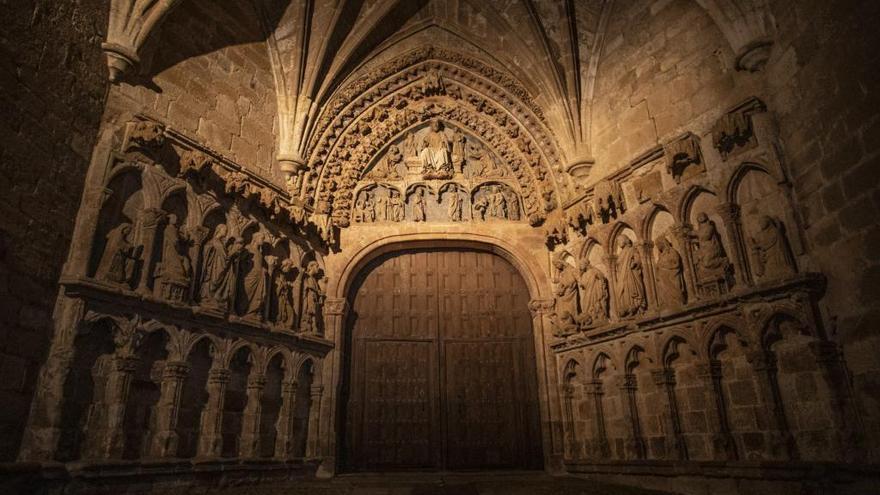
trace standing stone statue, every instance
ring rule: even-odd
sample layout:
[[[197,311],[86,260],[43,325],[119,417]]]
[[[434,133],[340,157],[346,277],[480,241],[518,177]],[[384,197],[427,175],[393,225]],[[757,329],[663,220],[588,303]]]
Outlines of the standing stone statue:
[[[508,215],[507,210],[507,201],[500,187],[496,186],[492,186],[488,195],[488,215],[492,217],[503,219],[507,219]]]
[[[381,194],[377,193],[375,201],[375,216],[377,220],[381,222],[388,221],[388,211],[389,207],[388,200],[388,196]]]
[[[239,312],[242,316],[262,319],[264,312],[264,306],[267,299],[268,289],[268,275],[265,260],[263,254],[263,246],[265,242],[265,234],[258,232],[254,234],[251,244],[247,248],[249,255],[248,262],[243,264],[242,269],[245,273],[241,279],[240,290],[241,295]]]
[[[376,218],[376,214],[374,200],[374,196],[372,192],[365,192],[364,213],[364,222],[370,223],[374,222]]]
[[[578,277],[575,268],[569,264],[560,256],[554,259],[553,265],[557,273],[553,283],[557,284],[555,293],[556,297],[555,311],[557,315],[561,320],[566,320],[578,316]]]
[[[701,283],[710,282],[718,282],[726,284],[729,278],[730,263],[715,224],[706,213],[700,213],[697,218],[698,224],[696,231],[696,251],[698,279]]]
[[[310,261],[307,265],[304,276],[303,283],[303,299],[302,312],[301,331],[309,333],[319,333],[320,329],[319,320],[324,297],[324,292],[320,282],[321,278],[320,273],[320,267],[316,261]]]
[[[462,220],[462,203],[460,193],[454,188],[449,191],[449,197],[450,202],[447,211],[450,220],[454,222],[458,222]]]
[[[390,191],[389,205],[391,212],[391,220],[395,222],[400,222],[404,220],[405,212],[404,204],[399,193],[394,191]]]
[[[353,211],[353,219],[355,222],[362,223],[366,222],[366,199],[367,193],[363,192],[358,195]]]
[[[403,150],[405,158],[416,157],[418,156],[419,152],[417,140],[415,134],[411,132],[408,132],[404,140],[403,146]]]
[[[240,241],[233,243],[232,249],[227,250],[227,226],[221,223],[216,229],[214,236],[204,247],[199,295],[202,303],[211,305],[221,308],[227,309],[234,294],[235,278],[235,271],[237,267],[237,260],[240,253],[241,245]]]
[[[154,274],[160,285],[160,290],[162,297],[170,301],[183,302],[186,298],[190,282],[191,268],[190,260],[180,252],[181,237],[177,224],[177,216],[169,213],[163,234],[162,253],[161,263],[157,264]]]
[[[606,320],[608,317],[608,304],[609,300],[608,285],[606,277],[596,268],[590,263],[589,259],[584,259],[579,262],[580,274],[578,282],[580,294],[580,301],[581,313],[587,316],[594,322]]]
[[[475,200],[473,207],[476,211],[481,221],[486,219],[487,210],[489,206],[489,202],[486,195],[483,195]]]
[[[295,288],[295,280],[292,275],[297,271],[296,264],[293,260],[289,259],[282,262],[277,287],[277,300],[278,307],[276,323],[287,329],[292,329],[296,319],[296,315],[294,303]]]
[[[466,151],[467,139],[462,133],[456,130],[453,136],[452,151],[452,155],[460,172],[464,173],[464,167],[466,159]]]
[[[134,271],[135,262],[139,256],[140,249],[133,246],[130,241],[131,224],[124,223],[112,229],[107,235],[105,247],[98,265],[95,275],[95,279],[121,284],[129,283],[132,278]]]
[[[520,210],[519,201],[515,192],[509,190],[504,193],[506,199],[507,205],[508,219],[514,221],[520,221]]]
[[[686,303],[686,293],[683,276],[683,266],[681,257],[667,239],[662,238],[657,241],[658,256],[656,262],[656,274],[657,294],[660,306],[666,308],[678,308]]]
[[[417,188],[412,197],[412,220],[416,222],[426,221],[426,215],[424,191],[422,188]]]
[[[448,178],[452,172],[452,165],[450,157],[450,142],[442,128],[442,124],[435,118],[431,123],[429,131],[422,140],[422,148],[418,155],[422,162],[424,178]]]
[[[618,256],[617,284],[617,302],[618,316],[623,317],[634,316],[645,310],[647,305],[645,294],[645,288],[642,273],[642,262],[633,245],[632,240],[624,236]]]
[[[753,255],[756,262],[756,274],[758,278],[769,280],[781,278],[796,273],[796,265],[787,240],[782,223],[774,218],[764,215],[759,218],[758,225],[759,229],[751,239]]]

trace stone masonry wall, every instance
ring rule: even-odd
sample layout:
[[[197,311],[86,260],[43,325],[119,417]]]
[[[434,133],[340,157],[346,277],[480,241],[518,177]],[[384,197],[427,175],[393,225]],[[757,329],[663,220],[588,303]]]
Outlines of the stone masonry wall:
[[[106,2],[99,0],[17,0],[0,2],[0,18],[3,22],[0,38],[0,187],[4,194],[0,195],[0,404],[0,461],[14,460],[27,414],[36,376],[43,361],[51,330],[50,316],[57,291],[57,281],[69,243],[87,168],[101,117],[107,84],[103,58],[99,46],[107,23]]]
[[[875,463],[880,453],[880,334],[880,228],[877,221],[880,204],[880,98],[877,91],[880,75],[878,70],[880,34],[872,22],[880,13],[880,6],[876,2],[858,1],[831,2],[786,0],[773,3],[773,12],[780,30],[777,42],[766,70],[768,105],[776,114],[785,158],[802,218],[809,250],[818,269],[828,276],[828,293],[824,302],[832,336],[842,344],[853,382],[856,399],[860,405],[866,441]]]
[[[593,105],[593,144],[596,164],[592,172],[592,180],[598,180],[625,165],[642,153],[659,143],[664,143],[685,132],[710,128],[713,121],[728,107],[754,95],[759,76],[737,72],[733,68],[734,57],[729,44],[707,13],[693,0],[616,2],[612,11],[598,68]]]
[[[593,136],[596,163],[591,180],[598,180],[631,162],[643,152],[689,130],[698,133],[707,147],[711,121],[727,108],[752,95],[761,98],[773,114],[784,168],[789,176],[804,239],[808,268],[828,275],[828,289],[821,308],[829,336],[843,346],[865,432],[864,445],[876,461],[880,442],[880,376],[878,367],[880,308],[880,226],[876,221],[880,207],[880,99],[876,90],[880,77],[877,49],[880,37],[871,22],[880,9],[874,2],[851,0],[842,3],[807,0],[788,0],[771,3],[777,31],[770,59],[762,72],[750,73],[735,70],[730,45],[707,13],[692,0],[617,2],[610,18],[596,84]]]
[[[230,2],[221,7],[216,2],[205,0],[186,1],[168,17],[155,40],[156,49],[151,62],[146,64],[144,80],[135,85],[124,84],[112,87],[105,119],[110,123],[119,116],[125,120],[129,114],[141,112],[150,115],[271,180],[283,182],[273,168],[276,101],[273,78],[264,34],[251,2]]]

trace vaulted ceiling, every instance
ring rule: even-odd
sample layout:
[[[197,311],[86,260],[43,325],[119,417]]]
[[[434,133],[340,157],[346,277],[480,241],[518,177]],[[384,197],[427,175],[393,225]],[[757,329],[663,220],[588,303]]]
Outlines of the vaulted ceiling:
[[[414,48],[430,45],[462,53],[509,75],[542,110],[548,128],[561,154],[560,168],[591,162],[590,140],[591,104],[593,86],[602,49],[604,27],[615,2],[611,0],[251,0],[263,26],[275,77],[278,103],[278,161],[302,168],[310,159],[306,152],[324,107],[348,82],[374,67]],[[107,42],[103,46],[108,56],[111,80],[118,80],[130,66],[138,64],[139,52],[152,31],[185,0],[112,0]],[[696,0],[713,18],[727,38],[742,65],[752,63],[742,59],[754,47],[768,42],[772,28],[767,12],[766,0]]]

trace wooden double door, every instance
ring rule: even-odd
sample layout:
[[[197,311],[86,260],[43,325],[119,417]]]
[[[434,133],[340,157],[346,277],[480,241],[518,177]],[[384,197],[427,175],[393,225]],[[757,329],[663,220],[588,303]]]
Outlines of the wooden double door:
[[[355,282],[352,318],[349,323],[350,360],[347,369],[344,445],[344,465],[349,470],[450,469],[539,469],[542,465],[533,334],[526,284],[511,264],[496,254],[474,250],[435,249],[399,252],[376,259]]]

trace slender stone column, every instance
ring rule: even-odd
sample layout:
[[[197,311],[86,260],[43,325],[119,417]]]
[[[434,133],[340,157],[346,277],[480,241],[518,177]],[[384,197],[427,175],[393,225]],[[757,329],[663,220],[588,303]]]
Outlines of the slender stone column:
[[[778,386],[776,357],[771,351],[759,350],[748,354],[748,359],[756,372],[759,389],[768,417],[772,419],[773,423],[770,435],[770,449],[774,456],[784,456],[791,460],[797,460],[799,456],[796,443],[790,431],[784,408],[780,391]]]
[[[688,296],[687,300],[692,301],[696,299],[700,296],[697,286],[695,267],[691,245],[692,234],[690,225],[676,225],[671,230],[678,246],[677,246],[682,259],[684,274],[684,278]]]
[[[73,339],[84,315],[85,305],[83,300],[65,296],[63,287],[57,299],[54,320],[54,333],[48,357],[38,376],[18,459],[22,461],[49,461],[54,459],[62,429],[62,411],[64,396],[64,386],[73,363],[74,356]]]
[[[276,425],[276,431],[275,452],[274,457],[278,460],[285,460],[289,458],[293,450],[294,442],[293,437],[295,417],[294,413],[296,402],[295,400],[298,386],[298,381],[285,381],[282,385],[282,403]]]
[[[645,444],[642,435],[636,393],[638,389],[636,375],[632,373],[626,373],[623,377],[624,379],[621,388],[626,397],[627,403],[626,413],[628,422],[630,426],[630,434],[628,439],[627,454],[637,459],[643,459],[646,457]]]
[[[594,430],[592,452],[592,456],[596,459],[608,459],[610,456],[610,450],[605,423],[603,401],[603,383],[599,380],[595,380],[589,384],[590,386],[590,394],[593,398],[595,412],[594,417]]]
[[[260,453],[260,437],[263,391],[266,383],[266,379],[265,375],[259,374],[252,374],[247,383],[247,402],[243,414],[242,429],[240,445],[240,457],[245,458],[251,458],[258,457]]]
[[[544,371],[538,374],[539,409],[542,420],[542,437],[545,445],[550,448],[545,449],[545,462],[548,469],[557,469],[562,470],[562,463],[564,455],[564,429],[560,393],[561,382],[558,372],[557,366],[546,364],[555,362],[555,356],[546,344],[546,340],[550,327],[548,319],[549,314],[554,311],[555,299],[531,299],[528,305],[532,318],[532,322],[536,337],[534,345],[537,369]]]
[[[728,238],[733,245],[731,250],[737,272],[735,275],[735,285],[742,285],[747,286],[753,284],[748,262],[748,252],[742,232],[741,215],[740,207],[733,203],[725,203],[718,205],[717,210],[724,223]]]
[[[565,450],[567,459],[573,459],[577,458],[579,448],[578,444],[573,407],[574,395],[574,390],[572,384],[566,384],[562,386],[563,411],[564,417],[563,426],[565,433]]]
[[[704,387],[712,394],[714,406],[707,416],[712,437],[713,455],[716,460],[737,460],[738,456],[736,444],[729,425],[726,401],[722,382],[723,378],[721,362],[713,358],[708,365],[700,365],[697,375],[701,378]]]
[[[667,413],[666,417],[672,433],[671,446],[676,458],[687,461],[688,457],[687,445],[683,433],[675,388],[676,384],[675,370],[666,368],[661,370],[656,370],[652,372],[652,376],[656,385],[664,388],[666,399],[666,407]]]
[[[614,321],[619,320],[617,305],[618,305],[617,296],[617,279],[617,255],[607,255],[605,258],[609,273],[608,274],[609,306],[609,319]]]
[[[201,273],[202,265],[203,247],[208,238],[210,232],[208,228],[203,226],[198,226],[190,230],[189,237],[192,242],[190,249],[190,258],[192,261],[192,265],[189,295],[189,301],[197,301],[199,294],[199,286],[203,274]]]
[[[860,433],[862,430],[861,419],[853,404],[850,378],[841,354],[839,346],[835,342],[825,341],[810,342],[810,349],[814,355],[830,392],[832,405],[831,411],[840,446],[840,455],[848,462],[865,462],[866,455]]]
[[[137,289],[141,294],[148,295],[152,295],[152,290],[149,285],[152,275],[154,252],[157,231],[159,226],[166,217],[166,212],[160,209],[153,208],[149,208],[142,211],[140,217],[140,242],[143,247],[140,280]]]
[[[200,431],[198,443],[198,457],[219,457],[222,452],[222,421],[226,389],[231,374],[229,370],[215,368],[210,370],[207,383],[208,399],[202,414],[200,425]]]
[[[94,405],[102,410],[96,417],[96,421],[88,426],[85,458],[100,459],[121,459],[124,447],[124,416],[131,382],[140,360],[129,356],[116,356],[111,358],[104,388],[104,397],[102,402]]]
[[[166,363],[163,372],[158,403],[155,410],[156,420],[155,432],[152,434],[148,454],[152,457],[173,457],[177,455],[179,442],[179,436],[177,432],[177,422],[184,381],[190,371],[190,367],[186,362],[172,361]]]
[[[321,400],[324,388],[322,385],[313,385],[310,390],[310,402],[307,439],[306,458],[316,458],[321,455],[320,440],[317,433],[320,431],[320,414]]]
[[[643,279],[646,289],[647,301],[647,305],[648,310],[660,310],[659,299],[657,295],[656,287],[655,274],[653,262],[654,243],[650,241],[641,242],[638,247],[641,251],[643,271]]]

